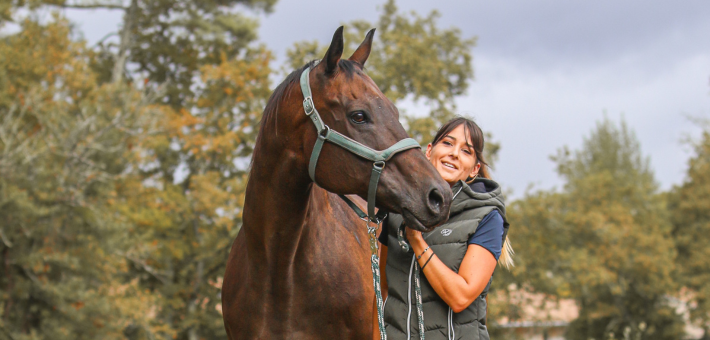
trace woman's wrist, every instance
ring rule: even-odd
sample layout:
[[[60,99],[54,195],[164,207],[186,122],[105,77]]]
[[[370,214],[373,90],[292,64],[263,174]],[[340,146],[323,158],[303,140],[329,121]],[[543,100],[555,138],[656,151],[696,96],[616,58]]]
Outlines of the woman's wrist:
[[[420,237],[419,237],[412,240],[409,240],[413,250],[414,251],[416,256],[420,256],[423,251],[428,247],[428,245],[424,239]]]

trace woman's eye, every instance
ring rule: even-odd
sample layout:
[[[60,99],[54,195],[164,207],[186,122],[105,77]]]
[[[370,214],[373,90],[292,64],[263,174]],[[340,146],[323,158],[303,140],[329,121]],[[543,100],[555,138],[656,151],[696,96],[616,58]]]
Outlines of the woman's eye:
[[[355,111],[357,112],[353,112],[350,116],[351,121],[352,121],[357,124],[361,124],[366,122],[367,118],[364,112],[360,111]]]
[[[464,152],[468,154],[472,154],[472,152],[471,151],[467,149],[463,149]]]
[[[449,146],[453,146],[452,145],[451,143],[447,141],[443,141],[442,143]]]

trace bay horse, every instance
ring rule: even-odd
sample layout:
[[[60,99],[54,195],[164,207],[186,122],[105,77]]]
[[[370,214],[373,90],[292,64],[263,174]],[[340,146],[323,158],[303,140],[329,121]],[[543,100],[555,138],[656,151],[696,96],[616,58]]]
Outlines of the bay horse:
[[[229,339],[371,339],[377,331],[373,321],[374,303],[373,275],[370,270],[370,248],[365,224],[337,194],[348,194],[366,198],[372,163],[334,144],[324,143],[314,174],[317,185],[309,175],[309,157],[318,137],[317,129],[304,112],[304,95],[299,89],[299,77],[305,69],[314,107],[322,113],[322,121],[331,129],[370,148],[382,150],[408,137],[398,119],[399,112],[362,68],[370,54],[374,28],[349,59],[342,59],[343,35],[341,26],[335,33],[329,48],[321,62],[311,62],[290,74],[273,92],[264,111],[252,158],[243,211],[243,224],[231,248],[222,287],[223,318]],[[447,219],[452,196],[449,188],[419,150],[409,149],[391,157],[382,173],[375,194],[378,208],[402,214],[407,224],[420,231],[429,231]]]

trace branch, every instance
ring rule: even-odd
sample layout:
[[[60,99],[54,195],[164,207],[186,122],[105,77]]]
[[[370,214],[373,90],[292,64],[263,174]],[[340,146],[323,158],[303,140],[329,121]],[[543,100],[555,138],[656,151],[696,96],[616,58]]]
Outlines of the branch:
[[[149,265],[139,259],[138,259],[126,254],[119,253],[118,254],[134,263],[135,264],[140,266],[144,270],[153,276],[160,281],[165,285],[169,285],[169,280],[162,274],[157,271]]]
[[[37,276],[24,266],[21,266],[21,268],[27,277],[34,283],[39,286],[42,286],[42,283]]]
[[[62,8],[79,9],[114,9],[127,10],[128,8],[120,5],[100,4],[89,4],[85,5],[75,4],[63,4],[59,5],[54,5]]]
[[[120,34],[119,52],[117,52],[116,59],[112,73],[112,83],[120,83],[123,79],[123,75],[129,52],[134,42],[132,31],[135,24],[138,7],[138,0],[132,0],[130,7],[126,9],[124,16],[124,24]]]
[[[7,248],[12,248],[13,246],[12,242],[7,238],[2,227],[0,227],[0,240],[1,238],[4,244]]]
[[[104,42],[107,39],[115,35],[117,36],[119,34],[115,32],[111,32],[106,35],[93,45],[92,48],[98,46]]]

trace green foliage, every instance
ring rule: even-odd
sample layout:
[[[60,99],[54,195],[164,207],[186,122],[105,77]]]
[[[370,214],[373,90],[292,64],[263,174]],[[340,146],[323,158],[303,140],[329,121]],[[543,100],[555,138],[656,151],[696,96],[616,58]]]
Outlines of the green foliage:
[[[678,289],[672,277],[676,258],[671,230],[663,203],[656,194],[656,184],[646,158],[642,156],[638,142],[623,122],[619,126],[604,119],[584,142],[582,149],[573,153],[564,147],[553,159],[557,162],[558,172],[566,182],[562,192],[542,192],[529,194],[523,199],[511,205],[508,213],[512,227],[511,238],[526,241],[518,247],[517,266],[513,274],[503,275],[505,283],[515,282],[520,287],[562,298],[573,298],[580,309],[580,315],[569,327],[567,337],[571,339],[606,339],[610,337],[623,338],[625,333],[633,339],[677,339],[683,334],[682,321],[669,301]]]
[[[258,22],[235,8],[241,6],[249,9],[270,11],[276,0],[215,0],[205,1],[164,0],[160,1],[138,1],[138,11],[126,13],[132,26],[129,48],[130,52],[129,64],[135,65],[136,69],[129,77],[155,84],[168,83],[165,101],[176,109],[186,106],[192,106],[200,93],[193,86],[199,83],[200,69],[206,65],[218,65],[227,60],[233,60],[242,54],[256,54],[249,45],[255,41]],[[103,53],[111,58],[117,53]],[[111,50],[111,46],[105,46],[106,50]]]
[[[710,281],[710,264],[707,259],[710,258],[710,205],[710,129],[706,128],[699,142],[694,144],[695,156],[690,159],[686,180],[683,184],[674,188],[668,195],[668,202],[673,228],[673,233],[678,253],[678,280],[685,290],[683,296],[689,300],[690,316],[692,322],[703,329],[706,337],[710,336]]]
[[[117,46],[104,45],[94,66],[97,73],[104,75],[101,81],[115,81],[122,48],[129,50],[123,76],[130,82],[141,81],[146,88],[164,87],[162,131],[146,140],[130,174],[117,185],[117,210],[128,219],[130,236],[134,243],[127,251],[131,264],[130,276],[139,277],[141,286],[148,289],[163,301],[155,317],[165,326],[152,336],[195,340],[201,338],[226,338],[221,315],[219,293],[227,255],[241,223],[241,209],[246,181],[247,160],[251,153],[261,113],[269,94],[270,52],[263,47],[255,46],[257,22],[237,7],[253,11],[271,10],[274,0],[244,1],[181,1],[134,1],[138,10],[126,9],[123,27],[131,27]]]
[[[127,240],[124,236],[125,220],[112,213],[111,197],[115,196],[114,185],[127,168],[124,158],[133,145],[139,144],[148,132],[155,113],[147,104],[152,98],[121,86],[111,85],[97,86],[87,63],[92,54],[84,46],[69,39],[69,23],[56,17],[56,22],[43,26],[31,21],[24,21],[20,33],[0,40],[0,140],[0,238],[3,264],[0,268],[0,326],[16,339],[121,339],[126,325],[133,324],[151,327],[150,309],[157,299],[143,291],[136,280],[122,276],[128,268],[120,253]]]
[[[6,130],[4,136],[11,136],[0,163],[13,177],[3,178],[0,211],[14,223],[0,228],[5,258],[12,262],[32,254],[41,284],[48,256],[35,252],[42,242],[61,243],[59,250],[71,253],[72,268],[50,269],[62,279],[71,280],[71,289],[60,280],[48,283],[57,288],[51,296],[38,288],[30,294],[17,291],[32,286],[23,267],[15,268],[2,287],[4,305],[3,326],[19,339],[76,339],[89,338],[174,339],[225,338],[219,295],[227,254],[240,225],[247,166],[263,106],[269,94],[270,51],[254,45],[257,23],[235,7],[270,12],[273,0],[237,1],[131,1],[129,8],[120,2],[99,0],[95,1],[33,1],[28,9],[44,6],[121,9],[125,13],[118,43],[104,44],[93,52],[70,40],[68,24],[43,27],[29,20],[21,33],[9,37],[0,59],[1,109],[10,114],[7,126],[29,130],[24,134]],[[21,238],[33,223],[49,219],[44,202],[47,196],[61,204],[52,210],[52,229],[39,230],[25,248]],[[81,207],[80,214],[53,196],[63,192]],[[32,173],[23,177],[24,168],[42,170],[44,178]],[[47,111],[47,117],[26,113],[27,109]],[[29,206],[31,217],[17,206]],[[76,267],[86,271],[68,275]],[[22,198],[35,191],[39,197]],[[58,140],[47,146],[49,136]]]
[[[269,56],[265,53],[254,53],[249,59],[225,61],[218,65],[203,67],[202,78],[205,86],[190,115],[189,110],[168,111],[162,124],[166,127],[165,132],[146,140],[144,157],[137,165],[141,172],[121,183],[118,189],[121,200],[121,211],[135,227],[131,228],[132,237],[138,242],[131,252],[136,272],[144,285],[164,297],[166,304],[160,317],[171,329],[169,333],[180,338],[191,335],[212,338],[225,338],[220,311],[219,291],[228,251],[241,223],[241,209],[246,182],[246,166],[243,162],[251,152],[261,107],[268,93]]]

